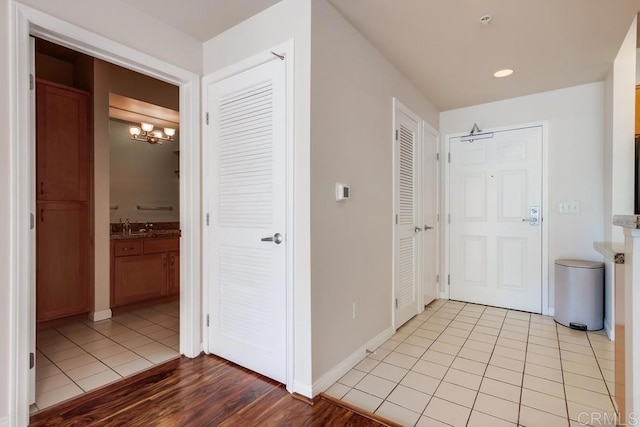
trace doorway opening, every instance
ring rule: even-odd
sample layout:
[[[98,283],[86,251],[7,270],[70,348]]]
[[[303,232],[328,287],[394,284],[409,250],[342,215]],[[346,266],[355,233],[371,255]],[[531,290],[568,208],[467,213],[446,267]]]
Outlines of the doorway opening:
[[[37,222],[36,228],[36,342],[34,403],[29,410],[33,413],[179,356],[180,306],[179,302],[180,280],[179,118],[179,91],[178,87],[41,39],[35,39],[35,153]],[[148,136],[134,135],[141,123],[165,130],[163,134],[148,129]],[[108,230],[108,243],[96,236],[95,230]]]

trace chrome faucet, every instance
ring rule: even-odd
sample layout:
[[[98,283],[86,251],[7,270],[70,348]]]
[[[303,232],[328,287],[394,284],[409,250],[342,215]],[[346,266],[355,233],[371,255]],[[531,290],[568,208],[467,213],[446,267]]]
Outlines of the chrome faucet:
[[[127,218],[123,226],[123,234],[131,234],[131,228],[130,223],[128,218]]]

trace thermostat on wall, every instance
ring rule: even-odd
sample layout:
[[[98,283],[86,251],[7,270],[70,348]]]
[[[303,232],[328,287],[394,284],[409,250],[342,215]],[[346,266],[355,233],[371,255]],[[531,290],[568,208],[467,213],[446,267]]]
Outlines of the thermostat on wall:
[[[350,189],[348,185],[340,183],[336,183],[336,201],[340,201],[344,200],[349,199],[350,195]]]

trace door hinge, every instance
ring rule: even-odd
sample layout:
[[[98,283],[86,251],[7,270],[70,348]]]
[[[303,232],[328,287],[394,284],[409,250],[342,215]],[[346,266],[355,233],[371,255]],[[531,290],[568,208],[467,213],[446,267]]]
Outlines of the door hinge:
[[[399,134],[397,128],[395,131],[395,138],[396,142],[398,140],[398,136]]]
[[[451,224],[451,214],[448,214],[448,224]]]
[[[452,153],[448,152],[448,163],[451,163],[451,154]]]
[[[30,213],[30,229],[33,230],[35,226],[35,217],[33,213]]]
[[[436,161],[439,161],[440,159],[439,153],[436,153]]]
[[[439,276],[437,273],[436,278],[436,283],[439,283]]]
[[[209,112],[206,112],[205,118],[207,126],[208,124],[209,126]]]
[[[206,213],[206,225],[209,226],[209,213]]]
[[[395,302],[395,307],[397,310],[398,306],[398,300],[396,297]]]
[[[397,226],[398,222],[398,214],[396,214],[395,217],[395,223]]]
[[[436,215],[436,221],[439,222],[440,221],[440,217],[438,212]]]
[[[447,277],[447,284],[450,285],[450,274],[448,274]]]
[[[29,355],[29,369],[33,369],[35,366],[35,355],[32,351]]]
[[[35,87],[34,80],[34,75],[32,74],[29,75],[30,79],[30,90],[34,90],[34,85]]]
[[[210,325],[210,318],[208,313],[206,316],[206,326],[209,327]]]

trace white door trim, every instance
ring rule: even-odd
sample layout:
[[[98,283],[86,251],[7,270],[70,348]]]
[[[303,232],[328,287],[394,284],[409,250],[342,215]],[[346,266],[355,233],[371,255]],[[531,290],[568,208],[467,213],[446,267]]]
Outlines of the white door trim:
[[[528,123],[484,129],[483,132],[496,132],[513,130],[532,127],[542,127],[542,220],[541,224],[542,232],[541,276],[542,280],[542,315],[552,315],[549,306],[549,286],[548,231],[549,206],[548,199],[548,146],[549,124],[548,120]],[[442,220],[444,224],[443,243],[443,255],[441,259],[441,271],[448,277],[450,273],[450,225],[448,219],[450,211],[450,188],[449,184],[450,172],[450,165],[448,158],[450,151],[450,139],[468,135],[469,131],[447,134],[443,140],[442,153],[446,154],[443,180],[444,186],[444,211]],[[446,278],[442,276],[441,298],[450,299],[450,287]]]
[[[201,266],[200,239],[200,93],[199,76],[193,73],[17,2],[13,2],[10,24],[13,31],[9,33],[11,50],[9,61],[13,66],[11,73],[10,111],[14,112],[10,120],[9,136],[12,185],[9,194],[10,226],[12,232],[9,237],[10,265],[10,340],[9,381],[8,394],[10,399],[9,424],[19,426],[28,425],[29,415],[28,393],[29,385],[29,354],[28,329],[31,322],[35,322],[35,313],[29,313],[29,293],[34,285],[26,286],[31,281],[30,274],[35,264],[29,243],[30,202],[29,191],[33,167],[24,167],[35,148],[25,142],[31,137],[29,110],[30,106],[29,75],[29,36],[34,35],[92,56],[179,86],[180,90],[181,151],[180,162],[181,177],[180,182],[180,222],[182,233],[180,248],[182,258],[180,276],[181,287],[180,298],[180,352],[189,357],[195,357],[201,352],[200,271]]]
[[[422,172],[424,168],[423,159],[423,148],[424,144],[423,133],[423,125],[421,125],[424,121],[395,97],[392,98],[392,117],[391,142],[390,146],[392,153],[392,172],[393,176],[392,189],[392,207],[391,216],[392,238],[392,256],[391,260],[392,264],[391,299],[391,320],[392,328],[395,333],[399,325],[396,325],[396,310],[395,301],[396,297],[395,293],[396,285],[396,227],[395,218],[396,212],[396,197],[397,193],[396,188],[396,146],[395,131],[397,128],[396,111],[401,111],[417,123],[418,132],[415,143],[416,150],[415,157],[418,161],[420,169],[416,178],[416,183],[422,187]],[[422,283],[422,277],[423,269],[419,262],[417,265],[416,290],[417,295],[416,302],[416,314],[421,313],[424,308],[424,303]],[[422,216],[422,195],[419,191],[415,204],[419,210],[419,216]],[[417,260],[422,260],[422,254],[423,246],[421,243],[418,248],[418,253]]]
[[[274,52],[285,57],[286,64],[286,123],[285,127],[286,141],[286,229],[285,234],[287,243],[286,248],[286,323],[286,341],[287,345],[286,354],[286,388],[290,393],[297,392],[306,395],[311,391],[296,389],[294,374],[294,285],[293,276],[295,238],[294,237],[294,139],[293,94],[294,84],[293,80],[294,72],[294,42],[291,40],[203,77],[202,82],[203,89],[214,83],[274,59]],[[211,157],[210,146],[206,121],[202,121],[203,148],[202,191],[202,205],[203,231],[207,226],[206,221],[207,215],[215,211],[215,206],[210,198],[210,184],[213,180],[213,169],[203,162]],[[210,313],[214,308],[210,306],[211,284],[208,278],[211,273],[210,263],[202,262],[203,287],[202,292],[203,328],[206,328],[206,313]],[[203,233],[202,247],[203,251],[203,261],[208,259],[212,251],[212,241]],[[203,349],[209,349],[209,332],[204,332],[203,337]],[[207,92],[203,90],[202,99],[202,105],[206,107],[209,101]]]
[[[442,288],[442,282],[440,261],[441,257],[442,247],[440,240],[442,234],[440,217],[441,215],[441,194],[442,190],[441,181],[441,165],[442,159],[440,155],[441,149],[441,140],[439,131],[433,127],[424,120],[422,120],[422,142],[423,146],[422,167],[423,173],[426,174],[427,163],[425,143],[427,134],[433,135],[436,139],[436,150],[437,162],[436,160],[437,193],[435,197],[436,205],[436,222],[433,231],[436,235],[436,275],[441,279],[436,282],[437,287],[436,298],[440,297],[440,293]],[[423,207],[423,218],[426,214]],[[423,178],[423,193],[425,187]],[[421,297],[424,299],[424,293]],[[425,289],[422,290],[423,294]]]

